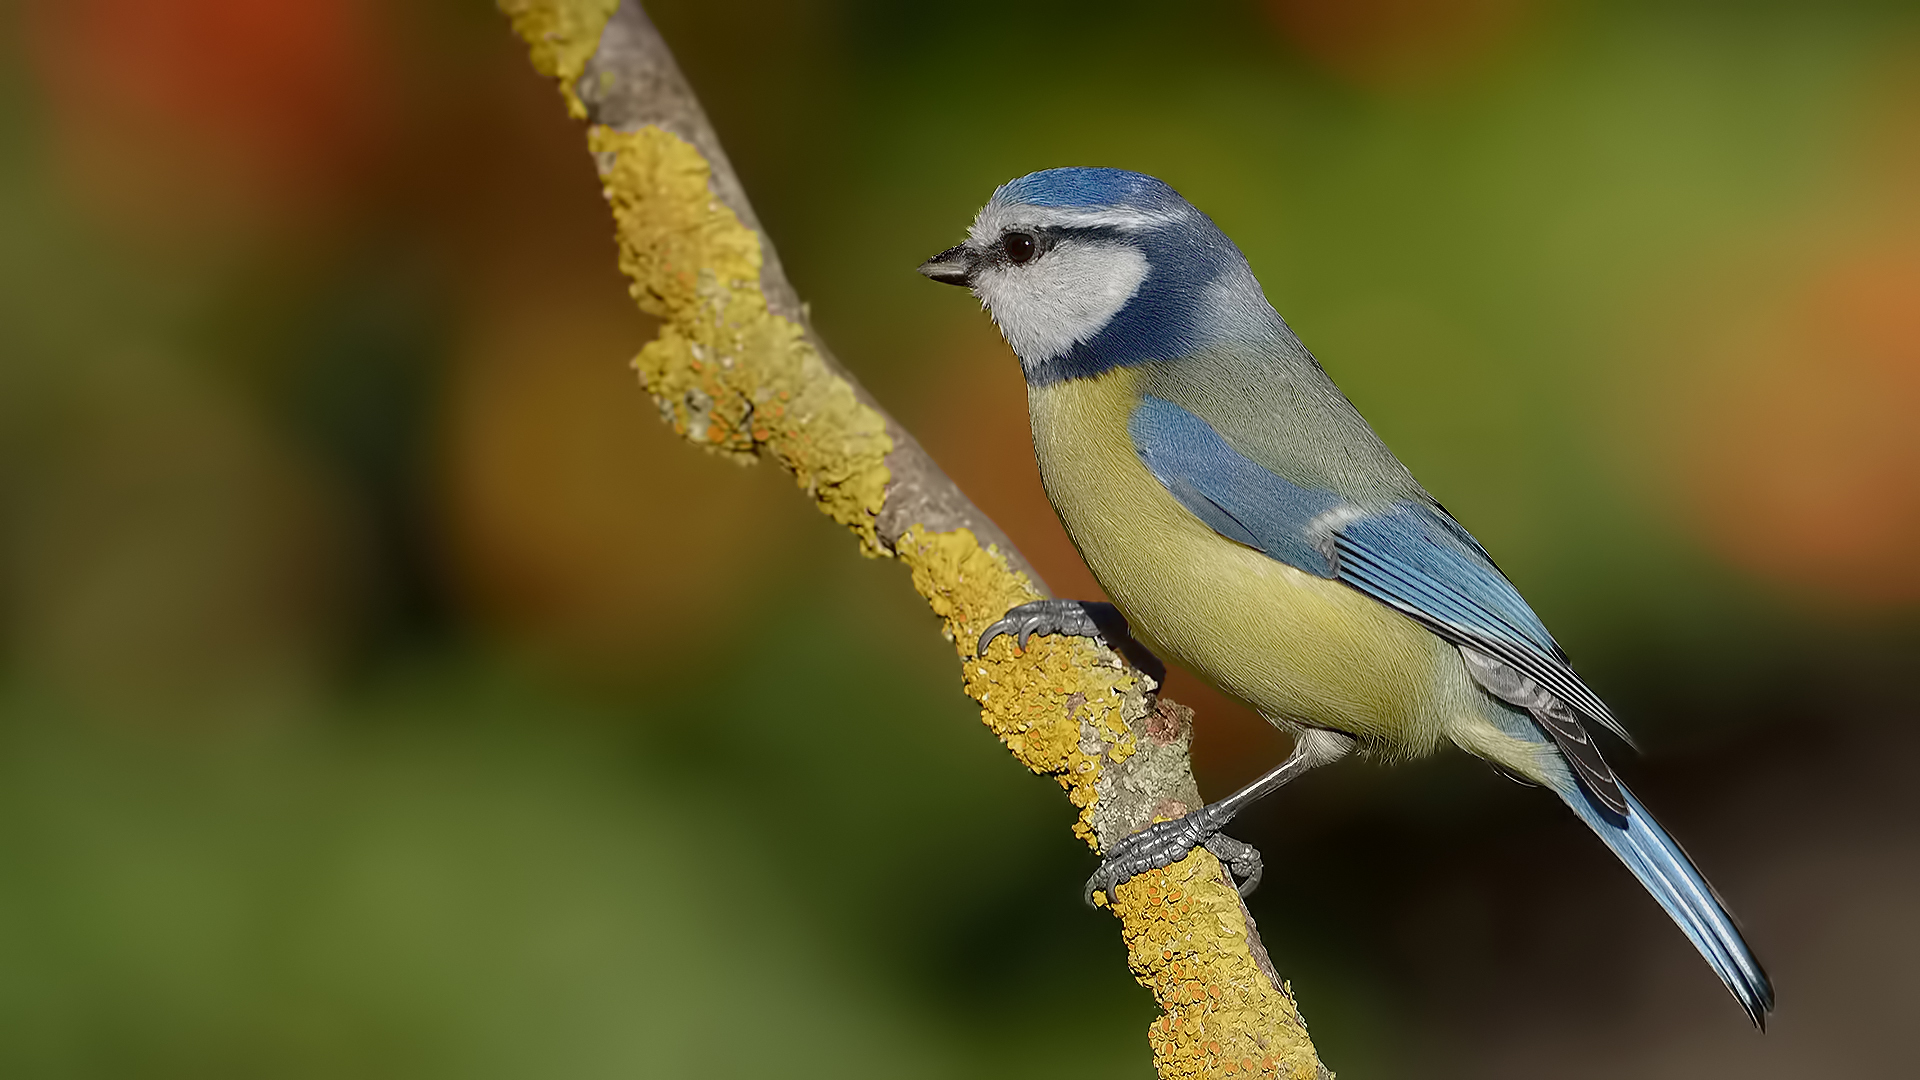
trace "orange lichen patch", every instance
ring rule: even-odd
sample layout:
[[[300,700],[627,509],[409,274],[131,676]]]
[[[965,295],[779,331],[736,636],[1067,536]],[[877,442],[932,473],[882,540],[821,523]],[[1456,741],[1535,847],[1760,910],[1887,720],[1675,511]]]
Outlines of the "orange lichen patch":
[[[1276,986],[1249,946],[1249,925],[1238,897],[1213,856],[1202,848],[1169,867],[1147,873],[1119,886],[1116,906],[1133,973],[1153,993],[1164,1014],[1148,1026],[1149,1039],[1161,1080],[1183,1080],[1224,1076],[1313,1080],[1330,1075],[1321,1067],[1289,989]]]
[[[885,554],[874,530],[889,475],[884,459],[894,446],[881,414],[859,401],[850,383],[832,373],[799,325],[769,311],[760,283],[761,239],[713,196],[708,185],[710,165],[690,144],[656,127],[627,133],[596,125],[588,135],[616,221],[621,267],[632,280],[630,291],[643,310],[664,320],[659,337],[642,350],[633,364],[675,431],[707,448],[746,461],[769,452],[791,471],[823,512],[857,532],[868,554]]]
[[[556,78],[570,114],[576,118],[585,118],[588,113],[573,88],[596,49],[606,23],[618,6],[618,0],[498,0],[499,9],[511,19],[514,30],[529,45],[533,66],[542,74]]]
[[[973,656],[979,635],[1010,608],[1041,597],[1025,576],[1011,570],[998,552],[982,548],[969,530],[929,534],[916,525],[900,539],[895,553],[911,567],[915,587],[944,622],[944,631],[964,660],[965,691],[981,705],[983,721],[1030,770],[1056,778],[1080,812],[1074,832],[1097,848],[1093,814],[1102,765],[1128,759],[1137,747],[1128,721],[1144,714],[1146,689],[1138,676],[1102,646],[1084,639],[1059,637],[1034,638],[1024,651],[1009,637],[996,638],[983,658]]]

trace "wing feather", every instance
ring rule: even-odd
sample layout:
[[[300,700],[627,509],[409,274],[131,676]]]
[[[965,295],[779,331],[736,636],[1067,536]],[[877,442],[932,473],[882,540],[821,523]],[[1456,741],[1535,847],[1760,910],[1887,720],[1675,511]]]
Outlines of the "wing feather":
[[[1219,533],[1306,572],[1338,580],[1414,619],[1469,655],[1469,669],[1494,695],[1526,708],[1554,740],[1601,803],[1623,814],[1627,806],[1617,781],[1580,721],[1585,718],[1629,738],[1603,701],[1577,675],[1547,629],[1474,538],[1435,503],[1408,499],[1372,512],[1353,507],[1335,493],[1298,486],[1234,450],[1205,420],[1170,402],[1148,395],[1130,419],[1132,439],[1144,462],[1175,498]]]

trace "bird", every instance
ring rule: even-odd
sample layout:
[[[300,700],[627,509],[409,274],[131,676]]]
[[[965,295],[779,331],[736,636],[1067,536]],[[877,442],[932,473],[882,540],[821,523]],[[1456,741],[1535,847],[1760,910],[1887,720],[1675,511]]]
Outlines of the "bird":
[[[1088,900],[1203,845],[1222,857],[1244,894],[1259,881],[1259,853],[1222,832],[1239,811],[1306,772],[1358,750],[1394,760],[1421,756],[1449,743],[1559,797],[1629,869],[1707,961],[1756,1026],[1764,1030],[1775,991],[1730,912],[1687,855],[1622,782],[1596,745],[1595,728],[1632,740],[1482,545],[1415,480],[1274,309],[1241,251],[1208,216],[1156,177],[1116,168],[1065,167],[1038,171],[1000,185],[972,222],[965,241],[923,262],[923,276],[972,291],[1019,360],[1026,381],[1033,444],[1046,496],[1109,602],[1046,599],[1014,608],[981,635],[980,654],[1000,635],[1123,636],[1240,700],[1295,739],[1291,754],[1275,768],[1226,798],[1113,843],[1087,886]]]

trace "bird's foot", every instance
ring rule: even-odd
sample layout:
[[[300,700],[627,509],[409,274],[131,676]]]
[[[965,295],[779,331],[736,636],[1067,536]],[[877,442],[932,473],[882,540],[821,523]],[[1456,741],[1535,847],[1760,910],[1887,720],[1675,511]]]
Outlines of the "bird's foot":
[[[1116,648],[1130,639],[1125,620],[1111,604],[1061,599],[1047,599],[1020,605],[1008,611],[1002,619],[989,626],[978,641],[977,655],[984,655],[989,644],[998,636],[1015,635],[1018,646],[1024,651],[1031,636],[1064,635],[1099,639]]]
[[[1256,847],[1220,833],[1227,820],[1203,808],[1176,819],[1158,822],[1116,843],[1086,885],[1085,899],[1091,906],[1096,896],[1104,892],[1110,906],[1117,901],[1117,886],[1135,876],[1179,861],[1196,847],[1207,847],[1227,868],[1241,896],[1250,895],[1260,882],[1263,870],[1262,859]]]

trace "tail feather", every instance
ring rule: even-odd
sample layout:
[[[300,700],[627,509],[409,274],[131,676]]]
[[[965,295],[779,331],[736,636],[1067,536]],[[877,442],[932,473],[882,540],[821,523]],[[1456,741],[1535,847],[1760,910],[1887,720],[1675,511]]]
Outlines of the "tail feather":
[[[1632,794],[1621,788],[1629,808],[1624,824],[1594,803],[1578,784],[1557,791],[1582,820],[1613,850],[1692,942],[1753,1020],[1763,1031],[1774,1004],[1774,992],[1767,975],[1743,939],[1730,913],[1687,855]]]

